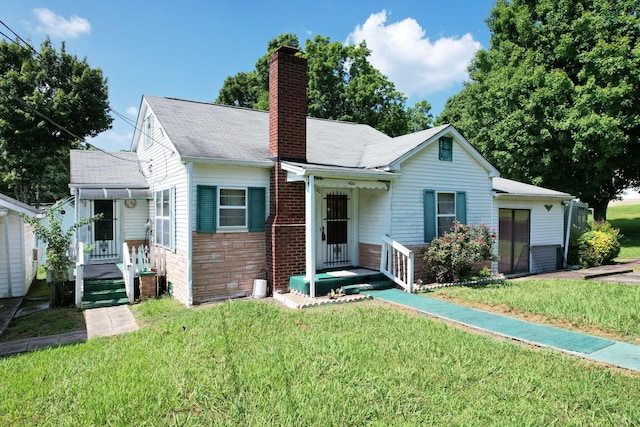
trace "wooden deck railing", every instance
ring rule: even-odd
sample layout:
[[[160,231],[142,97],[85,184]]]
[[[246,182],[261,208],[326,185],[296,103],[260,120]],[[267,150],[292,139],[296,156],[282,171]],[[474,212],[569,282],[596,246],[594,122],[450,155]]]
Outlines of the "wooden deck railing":
[[[380,271],[411,294],[414,290],[414,255],[412,251],[387,236],[383,236]]]

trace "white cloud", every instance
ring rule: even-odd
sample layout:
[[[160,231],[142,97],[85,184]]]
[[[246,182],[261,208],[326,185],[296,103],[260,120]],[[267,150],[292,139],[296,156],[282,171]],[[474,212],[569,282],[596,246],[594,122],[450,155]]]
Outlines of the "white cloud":
[[[39,23],[36,27],[37,31],[51,36],[63,38],[74,38],[84,34],[90,33],[91,27],[89,21],[74,14],[68,19],[56,14],[50,10],[45,8],[35,8],[33,12]]]
[[[131,106],[126,109],[126,113],[132,116],[136,116],[138,115],[138,111],[136,107],[132,106]]]
[[[401,21],[387,24],[387,10],[369,16],[365,23],[357,26],[347,39],[347,43],[357,44],[366,40],[367,47],[371,50],[370,62],[393,82],[399,90],[409,97],[431,93],[449,88],[466,79],[468,75],[466,69],[474,55],[482,46],[469,32],[460,37],[442,37],[433,42],[425,35],[425,31],[414,18],[407,18]]]

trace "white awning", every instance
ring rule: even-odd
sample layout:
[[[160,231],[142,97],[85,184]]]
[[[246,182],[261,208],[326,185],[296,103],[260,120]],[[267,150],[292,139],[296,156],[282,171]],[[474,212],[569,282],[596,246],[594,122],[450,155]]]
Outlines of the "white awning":
[[[148,189],[142,189],[138,188],[134,189],[128,188],[92,188],[90,189],[78,188],[78,198],[82,200],[110,200],[133,199],[152,199],[151,191]]]
[[[368,180],[346,179],[315,178],[315,187],[332,188],[357,188],[372,189],[389,190],[390,181],[378,180]]]

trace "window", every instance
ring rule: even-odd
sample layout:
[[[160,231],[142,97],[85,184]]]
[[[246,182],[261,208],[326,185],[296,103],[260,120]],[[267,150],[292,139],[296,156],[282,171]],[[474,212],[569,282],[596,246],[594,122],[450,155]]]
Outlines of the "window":
[[[441,137],[439,140],[439,160],[443,161],[447,161],[452,162],[452,157],[453,139],[450,137]]]
[[[428,243],[435,238],[449,231],[455,220],[462,223],[467,223],[466,210],[466,193],[461,191],[457,192],[438,192],[434,190],[423,190],[424,228],[424,241]]]
[[[155,192],[155,243],[160,246],[166,247],[171,249],[173,244],[172,233],[173,216],[172,207],[172,190],[168,189]]]
[[[229,189],[221,188],[219,196],[219,227],[246,227],[247,222],[246,217],[247,210],[246,203],[246,190],[242,189]]]
[[[437,193],[437,235],[440,236],[449,231],[456,219],[455,197],[455,193]]]
[[[196,231],[200,233],[214,233],[218,231],[243,231],[256,232],[265,230],[266,196],[266,189],[262,187],[236,188],[219,188],[215,186],[198,185],[197,190],[197,208]]]

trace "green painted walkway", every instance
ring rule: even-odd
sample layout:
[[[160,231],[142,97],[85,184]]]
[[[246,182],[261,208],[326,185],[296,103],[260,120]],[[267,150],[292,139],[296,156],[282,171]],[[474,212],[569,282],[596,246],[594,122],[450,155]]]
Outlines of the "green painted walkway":
[[[614,341],[567,330],[525,321],[466,307],[432,298],[404,292],[397,289],[375,291],[363,291],[363,293],[379,299],[419,311],[426,314],[462,324],[469,327],[489,332],[513,339],[541,346],[553,348],[582,357],[637,371],[640,371],[640,346]]]

